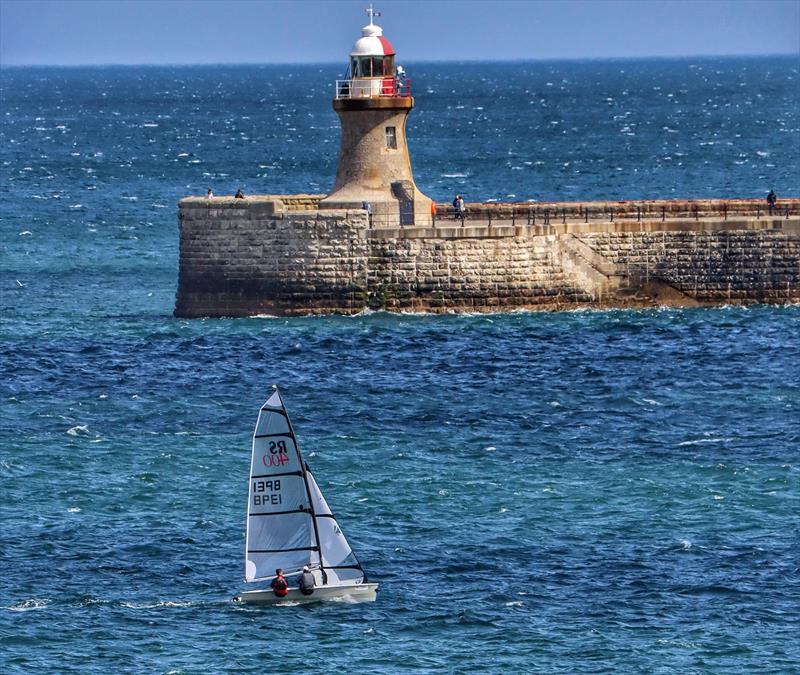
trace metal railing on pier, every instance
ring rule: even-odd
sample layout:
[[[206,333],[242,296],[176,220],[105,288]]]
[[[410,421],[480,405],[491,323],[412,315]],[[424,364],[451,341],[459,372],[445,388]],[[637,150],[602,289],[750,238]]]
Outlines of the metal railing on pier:
[[[510,206],[494,207],[490,205],[472,204],[461,214],[455,208],[437,207],[437,226],[465,225],[484,226],[546,226],[558,224],[633,222],[651,221],[717,219],[728,220],[729,212],[727,205],[723,204],[719,209],[700,209],[696,204],[683,211],[670,211],[666,206],[645,208],[640,205],[621,208],[612,206],[600,207],[579,206],[570,208],[554,206]],[[731,217],[760,219],[765,217],[786,219],[800,213],[799,209],[786,204],[774,206],[771,210],[755,206],[751,209],[732,212]]]
[[[778,204],[770,210],[757,204],[747,205],[753,207],[731,210],[724,203],[713,209],[701,208],[695,204],[677,211],[659,204],[614,206],[600,206],[578,205],[562,206],[469,204],[463,213],[449,206],[439,205],[430,225],[434,227],[472,227],[535,226],[546,227],[571,224],[653,222],[681,221],[692,220],[699,222],[704,219],[728,221],[729,217],[737,219],[787,219],[800,214],[800,206],[793,202],[784,204]],[[397,215],[374,214],[370,218],[370,229],[407,227],[399,224]]]

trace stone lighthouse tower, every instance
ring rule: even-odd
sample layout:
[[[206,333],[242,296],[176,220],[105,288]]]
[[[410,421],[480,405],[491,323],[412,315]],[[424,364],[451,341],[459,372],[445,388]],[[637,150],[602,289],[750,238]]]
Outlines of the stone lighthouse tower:
[[[332,191],[319,204],[319,209],[364,209],[367,202],[372,212],[373,227],[429,226],[431,222],[431,199],[420,192],[414,183],[406,141],[405,129],[407,117],[414,104],[411,94],[411,84],[401,66],[394,67],[395,51],[373,20],[377,13],[370,7],[367,11],[370,20],[351,50],[347,78],[336,82],[333,106],[341,121],[341,141],[336,179]]]

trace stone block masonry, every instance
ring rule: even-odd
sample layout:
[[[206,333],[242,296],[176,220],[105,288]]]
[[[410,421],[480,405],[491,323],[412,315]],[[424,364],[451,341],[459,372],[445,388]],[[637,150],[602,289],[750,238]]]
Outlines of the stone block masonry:
[[[625,232],[581,234],[578,238],[614,267],[611,273],[625,279],[630,288],[645,287],[653,281],[667,285],[701,304],[734,304],[796,302],[800,299],[800,231],[795,227],[793,231],[771,230]]]
[[[586,216],[609,212],[608,204],[590,203],[550,206],[559,215],[543,225],[541,213],[536,223],[516,205],[476,205],[464,227],[442,218],[438,227],[371,229],[364,210],[316,209],[320,195],[274,195],[237,200],[229,198],[187,198],[180,202],[180,257],[176,317],[357,313],[367,308],[417,312],[507,311],[517,309],[707,304],[800,301],[800,219],[788,209],[771,217],[738,201],[691,204],[683,202],[647,202],[647,209],[617,206],[616,219]],[[492,219],[474,217],[478,211]]]
[[[345,211],[292,210],[285,208],[285,200],[265,198],[250,200],[182,200],[180,210],[180,251],[179,284],[175,315],[187,317],[212,316],[244,316],[262,313],[285,314],[352,312],[364,304],[363,291],[359,282],[365,275],[368,250],[365,236],[368,229],[367,214],[361,210]]]

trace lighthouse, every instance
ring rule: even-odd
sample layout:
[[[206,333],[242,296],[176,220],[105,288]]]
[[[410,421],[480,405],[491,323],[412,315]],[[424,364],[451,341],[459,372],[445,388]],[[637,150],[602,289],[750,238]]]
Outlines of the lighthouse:
[[[431,199],[419,191],[414,182],[406,141],[406,120],[415,103],[411,93],[411,82],[402,67],[395,65],[395,51],[380,27],[374,23],[374,17],[381,15],[371,7],[366,10],[370,21],[362,30],[362,36],[353,44],[346,78],[335,82],[333,106],[341,122],[341,141],[336,178],[332,191],[319,204],[319,209],[366,209],[371,212],[372,227],[427,226],[431,225]]]

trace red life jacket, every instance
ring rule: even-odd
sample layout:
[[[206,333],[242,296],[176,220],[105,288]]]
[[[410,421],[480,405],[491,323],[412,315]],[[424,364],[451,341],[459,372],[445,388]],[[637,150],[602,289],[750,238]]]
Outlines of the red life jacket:
[[[288,593],[288,584],[284,577],[281,576],[274,579],[272,583],[272,588],[275,595],[279,597],[285,597]]]

